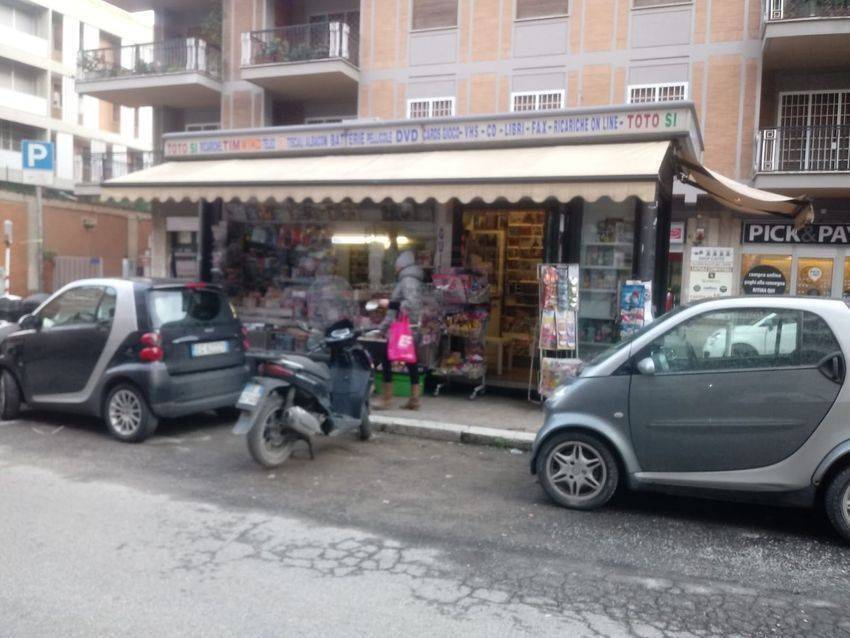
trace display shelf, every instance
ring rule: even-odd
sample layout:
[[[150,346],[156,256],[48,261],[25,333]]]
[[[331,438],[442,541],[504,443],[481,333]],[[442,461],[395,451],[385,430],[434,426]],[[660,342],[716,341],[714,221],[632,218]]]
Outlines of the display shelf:
[[[623,248],[633,248],[634,246],[633,242],[585,242],[584,245],[588,247],[600,247]]]
[[[580,288],[579,292],[599,293],[614,294],[618,293],[616,289],[602,288]]]

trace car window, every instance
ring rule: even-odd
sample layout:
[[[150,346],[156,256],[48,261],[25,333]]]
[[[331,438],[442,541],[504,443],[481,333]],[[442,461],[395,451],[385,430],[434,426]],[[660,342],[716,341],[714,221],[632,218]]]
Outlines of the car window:
[[[233,317],[229,304],[222,294],[213,290],[201,290],[185,288],[151,291],[149,295],[149,305],[152,324],[156,330],[165,324],[222,323],[232,321]]]
[[[117,303],[117,294],[114,288],[107,287],[104,292],[97,309],[96,320],[99,323],[111,323],[115,315]]]
[[[801,349],[801,365],[816,365],[829,355],[841,352],[841,348],[830,328],[821,317],[811,312],[804,312]]]
[[[95,323],[99,303],[103,294],[103,288],[94,286],[81,286],[70,290],[57,297],[47,304],[39,313],[42,320],[42,325],[47,328],[60,326]]]
[[[802,314],[798,311],[775,309],[737,309],[704,313],[680,324],[651,343],[638,357],[652,357],[658,373],[688,372],[780,367],[799,364],[799,326]]]

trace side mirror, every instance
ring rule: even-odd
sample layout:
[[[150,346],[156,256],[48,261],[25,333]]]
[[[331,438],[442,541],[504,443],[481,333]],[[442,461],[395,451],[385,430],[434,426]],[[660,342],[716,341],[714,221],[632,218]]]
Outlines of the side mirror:
[[[18,323],[22,331],[23,330],[39,330],[42,326],[42,319],[38,315],[30,314],[22,316]]]
[[[637,362],[637,368],[641,375],[651,376],[656,374],[656,367],[654,361],[651,357],[646,357]]]

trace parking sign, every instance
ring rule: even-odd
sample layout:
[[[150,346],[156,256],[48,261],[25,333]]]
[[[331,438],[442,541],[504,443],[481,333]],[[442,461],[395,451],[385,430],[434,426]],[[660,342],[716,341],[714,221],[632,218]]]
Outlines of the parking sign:
[[[55,161],[55,147],[52,142],[37,140],[24,140],[21,147],[22,155],[23,181],[28,184],[48,185],[52,183]]]

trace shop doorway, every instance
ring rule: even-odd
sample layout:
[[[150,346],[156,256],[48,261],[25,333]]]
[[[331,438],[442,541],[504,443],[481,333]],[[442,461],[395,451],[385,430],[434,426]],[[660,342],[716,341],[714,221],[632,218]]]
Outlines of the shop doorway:
[[[488,368],[487,384],[507,387],[526,388],[534,355],[534,338],[537,330],[538,302],[537,266],[544,261],[546,241],[546,210],[542,208],[523,209],[485,209],[464,211],[462,219],[462,255],[464,267],[487,274],[490,285],[491,306],[486,341]]]

